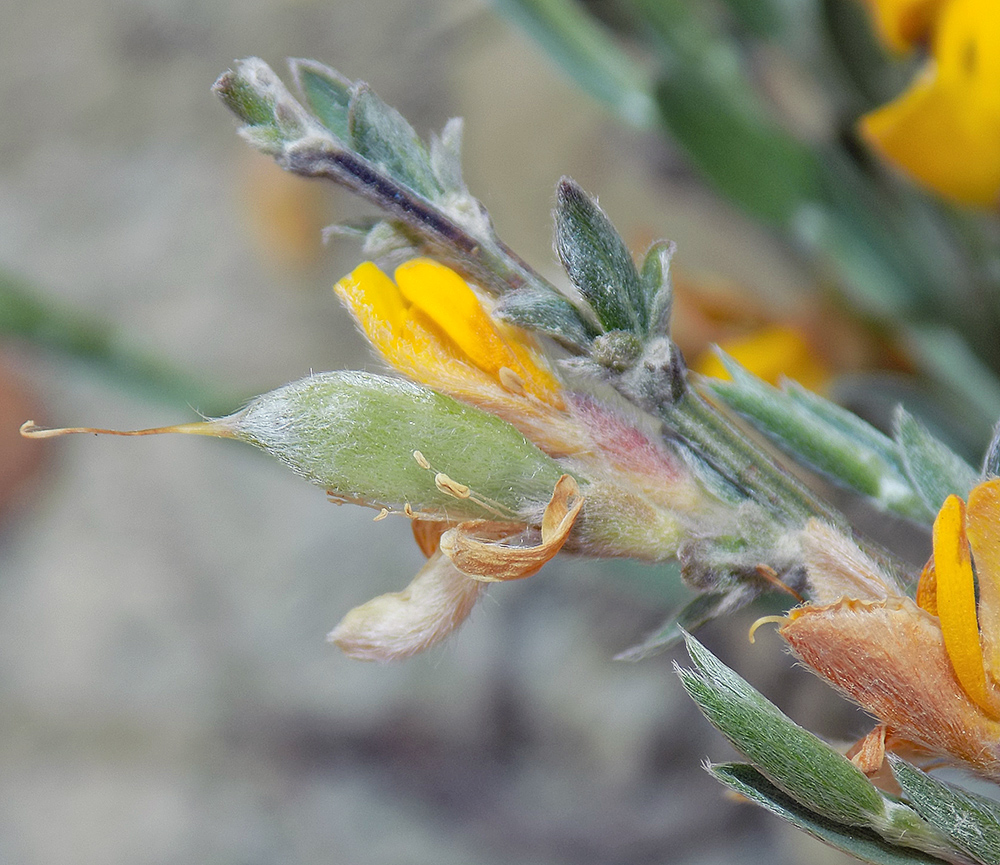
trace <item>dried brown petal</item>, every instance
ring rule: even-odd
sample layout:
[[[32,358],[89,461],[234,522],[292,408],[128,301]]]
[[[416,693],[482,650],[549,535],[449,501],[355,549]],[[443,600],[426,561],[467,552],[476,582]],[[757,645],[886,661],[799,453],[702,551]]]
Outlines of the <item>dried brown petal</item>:
[[[428,520],[413,518],[411,522],[411,527],[415,541],[425,557],[430,558],[438,551],[441,535],[455,524],[443,521]]]
[[[439,546],[461,572],[483,582],[506,581],[531,576],[559,552],[566,541],[584,501],[575,480],[570,475],[563,475],[556,484],[552,497],[543,514],[540,544],[522,547],[511,542],[523,534],[524,525],[477,520],[463,522],[443,534]]]

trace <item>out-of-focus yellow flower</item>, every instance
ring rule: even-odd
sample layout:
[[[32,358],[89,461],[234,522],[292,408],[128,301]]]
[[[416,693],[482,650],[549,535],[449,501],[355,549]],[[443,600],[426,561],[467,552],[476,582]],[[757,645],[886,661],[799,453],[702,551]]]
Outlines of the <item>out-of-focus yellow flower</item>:
[[[941,7],[946,0],[865,0],[880,36],[887,45],[894,50],[901,52],[908,50],[926,38]]]
[[[1000,200],[1000,4],[993,0],[950,0],[933,4],[884,3],[886,20],[890,19],[889,9],[898,10],[897,23],[904,21],[903,9],[922,16],[921,21],[932,19],[931,60],[908,89],[894,101],[862,117],[860,131],[873,148],[925,186],[959,203],[994,207]],[[876,4],[882,21],[883,4]]]
[[[813,348],[801,331],[788,325],[772,324],[760,328],[748,335],[720,342],[719,347],[757,377],[773,385],[777,385],[782,377],[793,379],[810,390],[821,391],[830,378],[830,371],[816,355]],[[730,378],[719,358],[714,352],[709,351],[699,356],[691,366],[695,371],[708,376],[725,379]]]
[[[582,446],[576,426],[565,414],[566,404],[560,383],[527,333],[492,318],[475,293],[457,272],[431,259],[415,258],[395,270],[395,282],[369,261],[336,283],[335,289],[377,351],[397,370],[416,381],[480,407],[508,421],[549,454],[560,455],[577,451]]]

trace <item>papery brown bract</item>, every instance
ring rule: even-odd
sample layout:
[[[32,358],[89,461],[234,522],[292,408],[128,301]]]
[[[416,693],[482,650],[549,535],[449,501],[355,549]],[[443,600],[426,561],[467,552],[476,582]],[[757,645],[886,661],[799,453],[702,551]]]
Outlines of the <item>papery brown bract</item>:
[[[1000,780],[1000,723],[988,717],[966,694],[957,680],[947,653],[938,620],[906,598],[891,597],[883,601],[842,600],[826,605],[806,605],[793,610],[779,632],[800,660],[887,726],[887,747],[910,745],[939,760],[971,767],[983,774]]]

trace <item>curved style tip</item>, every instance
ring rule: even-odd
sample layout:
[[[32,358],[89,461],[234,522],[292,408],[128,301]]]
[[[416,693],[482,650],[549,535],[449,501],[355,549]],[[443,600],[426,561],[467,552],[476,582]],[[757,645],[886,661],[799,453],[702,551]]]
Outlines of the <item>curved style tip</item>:
[[[80,427],[66,428],[45,428],[37,426],[33,420],[28,420],[20,426],[20,433],[24,438],[40,439],[51,438],[74,434],[84,434],[126,436],[139,436],[172,433],[202,435],[229,438],[235,437],[233,431],[218,420],[205,421],[164,427],[125,431],[99,428]]]

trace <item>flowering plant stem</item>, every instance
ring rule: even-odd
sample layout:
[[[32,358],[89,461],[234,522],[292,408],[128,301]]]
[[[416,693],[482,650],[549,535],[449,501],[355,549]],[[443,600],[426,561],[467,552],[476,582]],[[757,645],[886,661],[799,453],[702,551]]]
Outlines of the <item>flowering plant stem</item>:
[[[243,399],[242,395],[224,393],[200,377],[173,366],[165,359],[143,350],[108,323],[55,304],[34,291],[25,281],[0,271],[0,336],[25,340],[62,354],[84,360],[96,370],[116,378],[144,395],[183,406],[196,405],[205,414],[220,414],[229,411]]]

